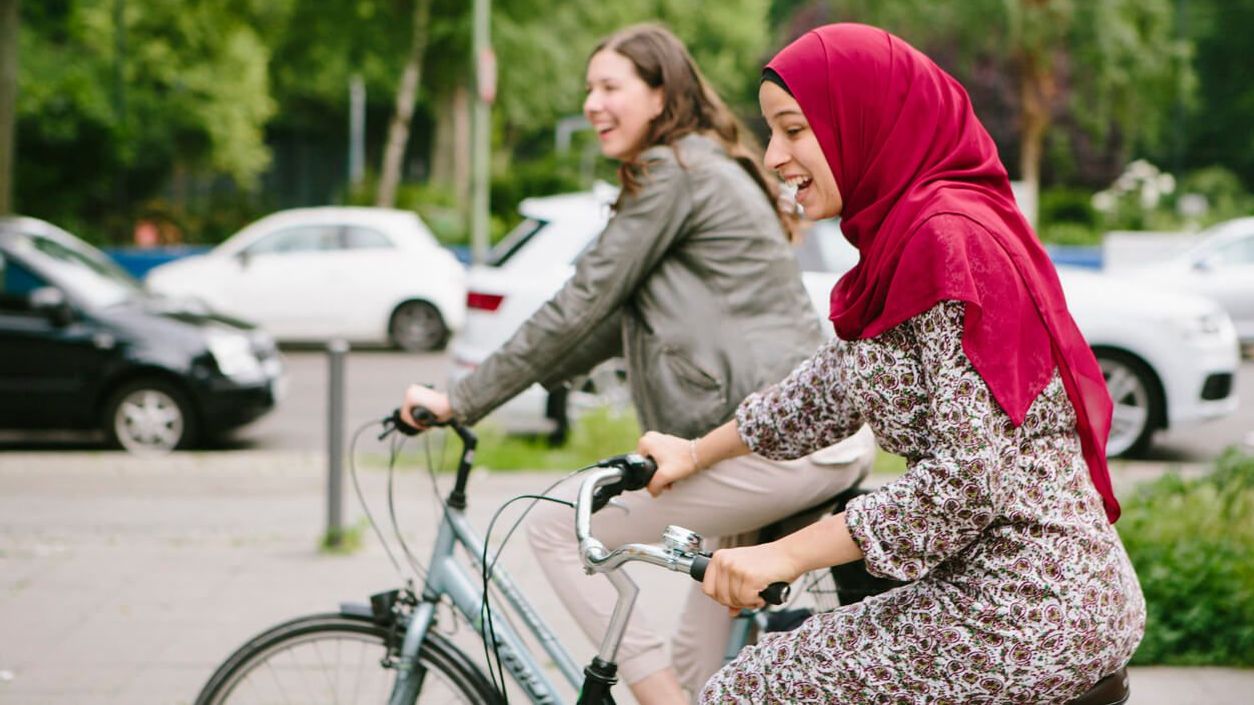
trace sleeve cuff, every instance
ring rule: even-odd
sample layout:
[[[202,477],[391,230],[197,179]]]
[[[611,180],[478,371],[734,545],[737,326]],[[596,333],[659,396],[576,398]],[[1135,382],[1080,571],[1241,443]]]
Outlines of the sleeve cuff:
[[[882,490],[851,498],[845,510],[846,526],[851,536],[863,554],[867,572],[876,577],[905,581],[912,581],[922,577],[925,571],[921,561],[905,560],[892,554],[890,543],[877,537],[875,533],[876,523],[885,517],[884,502],[891,502],[891,496]]]

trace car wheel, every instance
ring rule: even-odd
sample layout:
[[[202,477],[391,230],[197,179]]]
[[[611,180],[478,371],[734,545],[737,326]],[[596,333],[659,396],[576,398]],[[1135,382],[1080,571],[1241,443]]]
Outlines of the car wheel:
[[[392,314],[389,326],[389,335],[393,345],[407,351],[432,351],[442,349],[449,339],[449,331],[438,309],[430,303],[423,301],[407,301],[398,306]]]
[[[1116,351],[1102,350],[1095,353],[1114,405],[1111,430],[1107,446],[1107,455],[1111,457],[1141,455],[1148,449],[1152,437],[1165,413],[1163,399],[1155,376],[1145,363],[1130,355]]]
[[[135,453],[160,453],[187,447],[193,443],[196,433],[195,420],[185,395],[173,385],[160,379],[145,379],[127,383],[114,393],[105,413],[104,430],[113,445]]]

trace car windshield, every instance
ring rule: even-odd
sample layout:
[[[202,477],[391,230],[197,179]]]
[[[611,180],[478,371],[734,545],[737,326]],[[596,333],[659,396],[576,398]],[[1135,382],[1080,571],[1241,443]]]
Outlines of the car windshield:
[[[28,255],[36,266],[48,274],[50,279],[69,290],[74,295],[94,307],[110,306],[142,295],[142,289],[137,281],[102,254],[83,247],[75,247],[41,235],[24,234],[18,242],[17,251]]]
[[[528,218],[515,227],[509,234],[493,248],[487,262],[494,267],[499,267],[503,265],[518,252],[529,242],[548,224],[544,221],[532,218]]]

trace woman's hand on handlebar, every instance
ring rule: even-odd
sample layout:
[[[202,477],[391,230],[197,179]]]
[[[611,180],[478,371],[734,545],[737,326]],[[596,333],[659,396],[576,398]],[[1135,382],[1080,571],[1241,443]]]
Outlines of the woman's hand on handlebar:
[[[695,473],[698,469],[694,463],[690,449],[690,441],[666,434],[650,431],[639,439],[637,449],[639,454],[652,458],[657,465],[657,469],[647,487],[648,492],[655,498],[675,482]]]
[[[763,607],[765,603],[759,593],[775,582],[792,583],[801,573],[789,555],[774,542],[761,545],[717,550],[712,555],[702,583],[702,591],[713,599],[729,608],[729,613],[734,617],[741,609],[754,609]]]
[[[407,423],[417,428],[425,428],[423,424],[416,422],[412,413],[413,407],[420,406],[426,408],[441,422],[449,420],[452,415],[451,406],[447,395],[420,384],[413,384],[406,389],[401,407],[402,418]]]

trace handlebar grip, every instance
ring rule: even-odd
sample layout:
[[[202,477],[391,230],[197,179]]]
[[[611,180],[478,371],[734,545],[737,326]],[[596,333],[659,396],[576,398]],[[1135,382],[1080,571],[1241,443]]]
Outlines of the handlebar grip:
[[[789,599],[791,587],[787,582],[774,582],[757,594],[769,605],[780,605]],[[711,557],[706,554],[699,554],[693,558],[689,573],[694,580],[699,582],[703,581]]]
[[[710,560],[709,554],[699,554],[694,557],[691,565],[689,571],[690,576],[697,582],[703,582],[706,570]]]
[[[596,490],[593,497],[592,513],[595,513],[604,507],[610,500],[626,491],[633,491],[642,489],[648,485],[657,469],[656,463],[652,458],[633,453],[615,456],[599,461],[597,465],[603,467],[614,467],[623,471],[621,478],[611,483],[603,485]]]
[[[791,587],[788,583],[782,582],[773,582],[766,588],[758,593],[768,605],[780,605],[787,601],[790,595]]]
[[[413,417],[421,426],[413,426],[404,419],[400,408],[394,409],[391,419],[396,429],[406,435],[413,436],[418,434],[430,427],[442,425],[431,411],[421,406],[414,406],[410,412]]]

